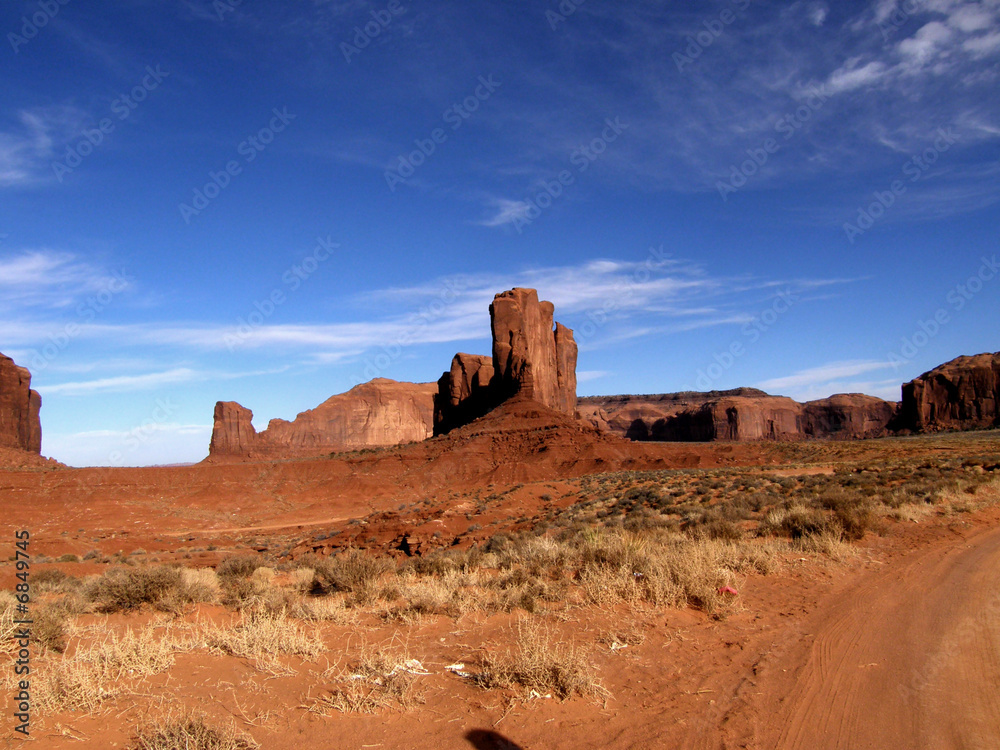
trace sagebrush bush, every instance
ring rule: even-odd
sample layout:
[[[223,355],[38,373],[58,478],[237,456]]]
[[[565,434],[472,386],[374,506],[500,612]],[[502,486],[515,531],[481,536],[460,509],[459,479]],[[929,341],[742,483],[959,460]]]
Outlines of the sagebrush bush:
[[[182,586],[182,575],[179,568],[164,566],[151,566],[149,567],[128,567],[111,569],[93,583],[90,592],[90,597],[99,611],[107,613],[122,611],[135,611],[147,604],[160,609],[173,609],[179,600]]]
[[[219,729],[210,726],[203,715],[192,713],[181,714],[165,717],[144,725],[137,727],[127,750],[255,750],[261,746],[250,737],[231,728]]]

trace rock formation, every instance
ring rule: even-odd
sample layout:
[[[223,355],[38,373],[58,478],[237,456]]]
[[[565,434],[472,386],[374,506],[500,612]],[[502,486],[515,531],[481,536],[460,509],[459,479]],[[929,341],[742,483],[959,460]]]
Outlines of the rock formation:
[[[488,356],[459,353],[454,356],[450,370],[442,375],[438,382],[438,392],[435,398],[435,410],[434,421],[435,429],[441,434],[484,415],[495,403],[490,386],[495,372],[492,357]]]
[[[517,288],[497,295],[490,307],[491,323],[493,338],[493,364],[495,371],[497,395],[502,401],[519,394],[563,413],[573,413],[576,405],[576,379],[575,374],[577,348],[571,331],[560,324],[554,331],[554,307],[551,302],[539,301],[535,289]]]
[[[450,370],[441,377],[435,407],[435,434],[441,434],[469,422],[515,396],[531,400],[568,415],[576,414],[576,377],[577,347],[571,330],[553,321],[554,307],[551,302],[539,301],[535,289],[516,288],[496,295],[490,307],[492,338],[492,358],[466,354],[456,354]]]
[[[979,429],[1000,426],[1000,353],[986,353],[973,356],[961,356],[930,371],[903,385],[899,418],[896,425],[898,429],[922,432],[950,429],[958,430]]]
[[[802,431],[806,437],[828,437],[852,439],[878,437],[886,434],[887,427],[894,418],[898,410],[898,404],[863,394],[838,394],[825,399],[803,403]]]
[[[571,330],[553,322],[553,304],[539,301],[535,289],[515,289],[496,295],[490,309],[493,334],[493,355],[455,354],[450,369],[435,383],[404,383],[378,378],[331,398],[314,409],[300,413],[293,422],[274,418],[260,434],[252,427],[252,412],[236,402],[217,402],[209,458],[262,459],[315,455],[330,452],[395,445],[423,440],[472,422],[516,395],[575,417],[577,347]]]
[[[210,456],[218,458],[269,458],[317,455],[321,453],[389,446],[423,440],[432,435],[434,398],[437,389],[434,383],[413,384],[378,378],[329,399],[314,409],[300,413],[294,421],[272,419],[264,431],[257,433],[251,423],[253,413],[235,402],[220,402],[216,405]]]
[[[41,430],[40,419],[41,397],[38,393],[30,388],[31,375],[27,369],[16,365],[12,359],[0,354],[0,447],[17,449],[37,454],[41,453]]]
[[[697,442],[719,440],[794,440],[809,437],[820,437],[845,439],[876,436],[885,433],[886,427],[896,410],[896,404],[857,394],[836,396],[803,404],[786,397],[773,396],[751,387],[731,390],[700,393],[690,392],[644,396],[621,396],[581,398],[578,407],[582,417],[596,426],[634,440]]]
[[[214,410],[213,429],[209,451],[211,456],[238,456],[249,457],[256,448],[257,434],[252,424],[252,411],[235,402],[217,402]]]

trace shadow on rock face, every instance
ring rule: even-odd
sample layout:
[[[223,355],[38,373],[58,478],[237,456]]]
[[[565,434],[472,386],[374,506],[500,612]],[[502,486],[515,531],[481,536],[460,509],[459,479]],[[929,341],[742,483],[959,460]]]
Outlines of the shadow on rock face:
[[[465,735],[465,739],[477,750],[525,750],[522,746],[495,732],[487,730],[471,730]]]

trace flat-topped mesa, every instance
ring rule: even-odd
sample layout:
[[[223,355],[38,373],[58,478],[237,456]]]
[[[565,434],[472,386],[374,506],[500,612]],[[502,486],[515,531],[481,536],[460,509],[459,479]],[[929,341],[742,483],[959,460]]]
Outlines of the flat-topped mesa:
[[[806,437],[827,437],[852,439],[877,437],[884,436],[890,423],[896,416],[899,404],[864,394],[837,394],[828,398],[806,402],[803,406],[802,429]]]
[[[425,440],[433,434],[434,397],[437,390],[436,383],[405,383],[383,378],[377,378],[330,398],[315,408],[298,414],[294,421],[272,419],[260,437],[263,443],[284,454],[302,454],[384,447]]]
[[[40,455],[41,449],[41,430],[40,419],[41,397],[38,392],[30,389],[31,375],[27,369],[16,365],[12,359],[0,354],[0,447],[17,449]]]
[[[897,429],[921,432],[926,432],[950,429],[959,430],[982,429],[1000,426],[1000,353],[985,353],[973,356],[962,356],[939,366],[902,386],[902,400]]]
[[[576,381],[577,347],[571,329],[554,322],[554,307],[551,302],[540,301],[534,289],[516,288],[496,295],[490,307],[492,338],[492,358],[460,353],[453,360],[451,369],[441,377],[435,409],[435,434],[442,434],[478,418],[505,401],[516,396],[533,400],[558,411],[571,415],[576,413]]]
[[[432,383],[400,383],[389,379],[379,378],[332,397],[315,408],[301,413],[292,421],[271,419],[266,430],[257,433],[252,424],[252,412],[236,402],[219,402],[215,408],[213,433],[209,451],[212,458],[281,458],[311,456],[331,452],[390,446],[424,440],[432,435],[434,402],[436,385]]]
[[[756,389],[742,388],[729,391],[716,391],[704,393],[688,392],[672,394],[596,397],[581,399],[579,408],[582,418],[595,426],[634,440],[700,442],[704,441],[793,440],[808,438],[851,439],[883,435],[896,410],[896,403],[860,394],[841,394],[825,399],[802,404],[786,397],[770,395]]]

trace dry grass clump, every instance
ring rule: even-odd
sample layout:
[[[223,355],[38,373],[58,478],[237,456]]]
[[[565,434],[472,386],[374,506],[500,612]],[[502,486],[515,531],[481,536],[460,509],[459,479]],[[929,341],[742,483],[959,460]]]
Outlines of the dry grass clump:
[[[61,658],[41,662],[35,667],[32,682],[34,700],[39,712],[44,714],[70,711],[95,712],[103,702],[114,697],[118,691],[118,686],[104,683],[101,673],[94,664],[74,658]]]
[[[79,579],[70,575],[59,569],[52,568],[32,573],[30,580],[35,593],[55,593],[68,594],[77,591],[83,583]]]
[[[409,709],[420,703],[421,699],[415,687],[416,675],[424,672],[422,666],[411,658],[405,648],[397,645],[374,647],[364,645],[356,659],[351,662],[348,669],[337,674],[335,678],[339,684],[330,690],[330,694],[319,699],[316,703],[321,707],[329,707],[344,713],[376,713],[390,708]]]
[[[93,602],[97,611],[105,613],[137,611],[145,605],[162,611],[177,612],[188,604],[205,601],[210,602],[218,598],[217,586],[213,584],[213,575],[209,572],[160,565],[156,566],[136,566],[113,568],[100,577],[87,582],[83,592],[85,597]]]
[[[50,713],[65,711],[94,711],[105,701],[121,692],[123,680],[148,676],[168,669],[173,663],[177,646],[170,631],[161,632],[154,628],[147,628],[138,632],[128,629],[121,636],[111,633],[99,642],[78,646],[73,654],[39,660],[33,667],[33,695],[41,712]]]
[[[293,655],[308,659],[314,659],[326,649],[317,630],[308,631],[281,612],[276,614],[262,609],[242,611],[238,624],[228,626],[208,625],[203,629],[202,634],[208,647],[226,654],[250,660],[253,664],[264,671],[284,671],[276,657],[280,655]]]
[[[330,622],[337,625],[349,625],[356,622],[358,616],[356,611],[349,608],[343,598],[329,596],[325,597],[318,597],[300,598],[292,606],[287,613],[292,617],[297,619],[315,622]]]
[[[204,716],[199,714],[184,712],[177,715],[164,717],[143,726],[138,727],[129,745],[127,750],[255,750],[261,746],[249,736],[230,727],[220,729],[209,726]]]
[[[633,603],[642,602],[658,606],[694,606],[713,613],[723,604],[718,588],[735,585],[737,574],[749,572],[769,572],[773,566],[773,550],[767,546],[709,540],[694,540],[679,534],[662,531],[639,535],[623,532],[595,532],[584,535],[581,566],[578,577],[586,599],[597,604],[607,604],[622,601]]]
[[[481,670],[475,677],[475,682],[485,689],[521,688],[528,698],[549,695],[564,699],[577,695],[598,699],[606,697],[608,693],[596,676],[596,670],[590,661],[588,652],[576,645],[556,640],[544,626],[535,621],[521,620],[517,626],[514,648],[501,652],[485,651],[480,661]]]
[[[388,558],[372,556],[359,550],[350,550],[333,557],[325,558],[314,558],[310,563],[315,572],[311,590],[313,594],[322,594],[338,592],[345,592],[352,595],[352,600],[359,604],[371,603],[378,597],[378,585],[383,576],[395,570],[395,564]]]
[[[15,615],[17,602],[13,594],[8,591],[0,591],[0,653],[3,653],[16,650],[16,642],[12,640],[17,628],[14,623],[16,618]]]
[[[219,578],[216,572],[210,568],[196,569],[184,567],[181,571],[181,586],[184,598],[192,602],[217,603],[221,597],[221,586]]]

